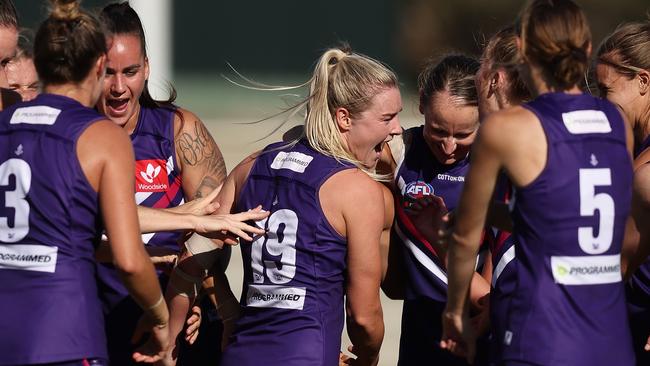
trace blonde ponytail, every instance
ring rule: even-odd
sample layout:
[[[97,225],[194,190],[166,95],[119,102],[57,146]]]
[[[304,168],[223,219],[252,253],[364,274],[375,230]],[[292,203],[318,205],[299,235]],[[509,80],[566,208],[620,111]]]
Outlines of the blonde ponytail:
[[[376,174],[365,167],[345,147],[335,119],[334,114],[337,108],[346,108],[352,116],[359,114],[368,108],[372,99],[376,94],[385,89],[398,86],[397,77],[390,69],[378,61],[364,55],[349,52],[336,48],[327,50],[319,59],[310,82],[310,93],[308,99],[305,121],[305,135],[312,148],[321,153],[339,160],[350,162],[376,179],[383,180],[387,178]]]

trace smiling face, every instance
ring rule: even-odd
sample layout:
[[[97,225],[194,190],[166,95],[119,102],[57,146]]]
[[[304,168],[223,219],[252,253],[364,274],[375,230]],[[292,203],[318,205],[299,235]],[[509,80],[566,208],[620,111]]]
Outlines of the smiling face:
[[[423,136],[432,153],[439,163],[447,165],[461,160],[466,157],[475,138],[479,123],[477,106],[466,105],[456,97],[451,96],[447,90],[443,90],[434,94],[427,105],[420,105],[420,111],[424,114],[425,120],[423,132]]]
[[[140,106],[138,100],[144,89],[145,82],[149,75],[148,61],[143,54],[140,40],[137,36],[128,34],[118,34],[113,37],[108,54],[103,92],[98,105],[98,109],[115,123],[132,131],[135,127]]]
[[[399,120],[398,114],[402,109],[402,105],[401,96],[398,88],[393,87],[382,90],[373,97],[369,106],[365,111],[349,117],[349,129],[343,133],[343,137],[350,152],[355,158],[361,162],[363,166],[369,169],[373,169],[379,160],[384,143],[390,141],[394,135],[401,134],[402,130]]]
[[[15,56],[17,44],[18,36],[18,32],[16,28],[12,27],[6,27],[0,26],[0,87],[7,87],[6,76],[4,70],[9,61]]]
[[[32,59],[25,57],[18,57],[9,62],[5,68],[9,89],[16,91],[21,95],[23,101],[28,101],[33,99],[37,96],[39,87],[39,82],[35,67]]]
[[[636,77],[631,78],[619,72],[613,67],[607,64],[599,63],[596,68],[597,83],[600,96],[619,106],[623,111],[630,122],[638,121],[640,115],[640,111],[648,107],[647,103],[639,92],[639,82]]]

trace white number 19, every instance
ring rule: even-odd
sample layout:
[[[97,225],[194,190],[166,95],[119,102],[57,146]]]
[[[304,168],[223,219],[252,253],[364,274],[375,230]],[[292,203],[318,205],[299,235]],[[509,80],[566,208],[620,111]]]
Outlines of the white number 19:
[[[282,209],[272,213],[269,217],[256,223],[258,227],[266,227],[266,222],[268,219],[268,231],[266,235],[258,238],[252,243],[251,252],[251,258],[254,283],[264,283],[265,275],[273,284],[284,284],[290,282],[294,277],[296,273],[296,237],[298,222],[298,217],[294,211],[287,209]],[[263,251],[264,245],[269,254],[273,256],[279,256],[280,267],[276,261],[263,260]]]

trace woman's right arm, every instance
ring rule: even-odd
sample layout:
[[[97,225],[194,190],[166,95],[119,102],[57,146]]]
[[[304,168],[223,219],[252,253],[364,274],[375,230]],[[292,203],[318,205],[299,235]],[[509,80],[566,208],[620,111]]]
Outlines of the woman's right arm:
[[[182,329],[186,315],[191,303],[195,287],[202,282],[205,276],[205,271],[211,267],[210,261],[198,261],[189,250],[183,250],[179,259],[178,265],[173,272],[165,295],[170,305],[171,316],[170,321],[170,332],[174,338]],[[251,156],[235,167],[222,186],[216,200],[219,204],[216,214],[227,216],[233,208],[239,189],[246,178],[254,162],[254,156]],[[223,319],[232,318],[229,307],[221,305],[237,304],[233,311],[238,310],[239,305],[234,295],[227,284],[224,271],[218,266],[213,267],[215,283],[220,281],[223,286],[215,286],[213,296],[217,303],[219,314]],[[268,213],[257,213],[249,212],[234,215],[233,217],[240,217],[242,221],[263,219]],[[208,240],[204,243],[214,244],[213,241]],[[261,233],[249,230],[245,230],[257,234]],[[189,246],[193,245],[188,241]],[[215,244],[214,249],[218,249]]]
[[[384,200],[381,186],[359,170],[351,169],[335,174],[324,183],[319,192],[321,204],[328,220],[339,233],[347,238],[347,274],[346,295],[347,329],[357,357],[356,364],[363,365],[377,365],[379,356],[379,351],[384,335],[384,325],[379,291],[382,277],[382,265],[380,240],[384,225]]]
[[[136,360],[153,362],[162,356],[169,343],[169,336],[167,326],[169,315],[154,268],[145,251],[141,240],[134,196],[134,156],[130,140],[123,130],[110,121],[104,120],[93,124],[84,131],[78,139],[77,152],[82,169],[92,187],[98,192],[99,203],[107,234],[112,238],[111,247],[113,262],[132,297],[142,308],[151,321],[153,340],[147,353],[135,355]]]

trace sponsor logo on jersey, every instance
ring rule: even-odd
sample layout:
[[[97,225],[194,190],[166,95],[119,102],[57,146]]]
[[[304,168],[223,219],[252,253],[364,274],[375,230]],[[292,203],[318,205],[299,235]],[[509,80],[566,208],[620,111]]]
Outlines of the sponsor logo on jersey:
[[[438,180],[454,182],[463,182],[465,181],[465,177],[463,176],[453,176],[446,174],[437,174],[437,178]]]
[[[162,159],[152,159],[148,160],[140,160],[136,161],[136,192],[165,192],[168,188],[168,177],[166,173],[166,160]]]
[[[423,181],[414,181],[416,182],[411,182],[406,185],[404,189],[404,194],[409,198],[413,199],[417,199],[421,198],[425,196],[434,195],[434,191],[433,186]]]
[[[552,272],[556,283],[567,285],[589,285],[613,283],[622,281],[620,262],[620,254],[616,255],[569,256],[551,256],[551,262]]]
[[[300,310],[303,309],[306,293],[306,288],[302,287],[289,287],[273,285],[256,285],[252,284],[248,286],[247,299],[247,305],[252,307],[265,308],[276,308]]]
[[[11,245],[0,245],[0,268],[5,269],[22,270],[54,273],[56,268],[58,248],[54,246],[13,244]]]
[[[23,123],[27,124],[46,125],[53,125],[56,121],[62,110],[46,106],[32,106],[30,107],[25,107],[16,109],[11,117],[10,124],[19,124]]]
[[[288,169],[302,174],[313,159],[313,157],[302,153],[296,152],[279,152],[274,159],[270,167],[277,170],[282,169]]]
[[[562,118],[565,126],[570,133],[575,134],[600,133],[610,133],[612,130],[607,117],[603,111],[597,110],[580,110],[566,113],[562,113]]]

